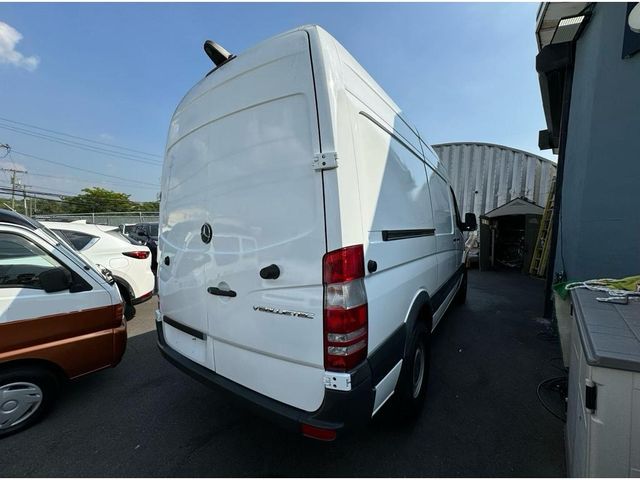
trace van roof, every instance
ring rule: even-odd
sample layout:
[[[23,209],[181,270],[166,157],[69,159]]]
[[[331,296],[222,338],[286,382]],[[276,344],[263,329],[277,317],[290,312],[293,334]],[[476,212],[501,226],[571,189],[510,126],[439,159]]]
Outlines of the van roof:
[[[234,61],[226,62],[208,73],[189,90],[176,107],[172,119],[166,146],[167,151],[174,144],[178,136],[182,136],[185,132],[177,133],[180,129],[178,119],[194,103],[211,90],[243,74],[251,66],[246,64],[239,69],[235,66],[239,60],[253,57],[251,61],[255,61],[260,57],[259,52],[270,43],[279,38],[301,31],[307,32],[310,44],[315,45],[318,50],[324,50],[337,53],[342,59],[348,59],[349,67],[358,76],[368,84],[375,93],[395,114],[401,121],[412,138],[412,144],[417,151],[423,150],[424,160],[444,178],[448,180],[448,175],[436,152],[416,128],[404,115],[403,111],[387,93],[346,48],[334,37],[319,25],[315,24],[305,24],[263,40],[234,56]],[[342,68],[338,66],[340,75],[342,75]]]
[[[39,228],[39,225],[33,220],[23,215],[13,211],[5,209],[0,209],[0,223],[6,223],[26,227],[32,230],[35,230]]]

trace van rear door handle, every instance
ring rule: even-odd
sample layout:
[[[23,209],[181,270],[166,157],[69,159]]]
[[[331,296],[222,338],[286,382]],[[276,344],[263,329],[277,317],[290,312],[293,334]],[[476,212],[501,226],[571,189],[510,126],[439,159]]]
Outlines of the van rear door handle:
[[[223,296],[230,297],[236,297],[237,295],[235,291],[231,290],[223,290],[216,287],[208,287],[207,292],[213,295]]]

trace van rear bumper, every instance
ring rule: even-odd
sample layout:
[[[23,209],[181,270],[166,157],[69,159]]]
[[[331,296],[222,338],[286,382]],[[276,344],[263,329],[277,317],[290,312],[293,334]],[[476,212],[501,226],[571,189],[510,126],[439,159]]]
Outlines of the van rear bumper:
[[[365,425],[371,418],[374,402],[375,392],[373,388],[371,371],[367,361],[352,372],[352,387],[350,391],[325,390],[325,396],[321,407],[314,412],[308,412],[288,405],[256,392],[219,375],[182,355],[167,345],[163,335],[162,322],[156,322],[159,350],[168,361],[187,374],[208,386],[217,387],[238,397],[254,412],[289,430],[299,432],[303,423],[321,428],[335,430],[338,436],[351,429]]]

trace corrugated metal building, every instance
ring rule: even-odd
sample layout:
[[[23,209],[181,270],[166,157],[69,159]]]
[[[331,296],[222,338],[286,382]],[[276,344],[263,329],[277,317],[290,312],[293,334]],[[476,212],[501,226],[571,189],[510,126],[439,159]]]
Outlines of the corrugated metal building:
[[[542,207],[545,206],[551,181],[556,176],[556,166],[554,162],[528,152],[496,144],[465,142],[432,145],[446,170],[454,190],[461,213],[472,212],[478,217],[518,197],[524,197]]]

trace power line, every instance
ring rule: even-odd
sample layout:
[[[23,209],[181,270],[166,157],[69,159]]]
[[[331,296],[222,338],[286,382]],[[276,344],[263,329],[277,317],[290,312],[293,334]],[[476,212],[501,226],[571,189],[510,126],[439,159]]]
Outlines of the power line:
[[[96,206],[95,202],[86,199],[76,198],[46,198],[49,197],[64,197],[64,195],[54,193],[35,191],[31,191],[23,190],[23,198],[28,198],[66,204],[72,206],[77,206],[91,209]],[[11,193],[11,188],[9,187],[0,186],[0,194],[5,193]],[[133,202],[140,204],[146,202]],[[0,200],[2,200],[1,196]]]
[[[45,192],[29,190],[29,193],[34,194],[42,195],[53,196],[61,197],[67,195],[57,192]],[[14,189],[10,188],[12,187],[0,186],[0,191],[3,192],[10,192]],[[36,188],[40,188],[42,187],[38,187]]]
[[[0,123],[0,128],[15,132],[16,133],[28,135],[37,138],[67,146],[103,155],[154,166],[158,166],[162,165],[162,162],[143,158],[129,154],[106,149],[90,145],[87,145],[72,141],[64,140],[48,135],[37,133]]]
[[[42,189],[46,190],[51,193],[50,194],[54,195],[65,196],[74,196],[80,194],[80,193],[69,192],[69,191],[54,190],[48,189],[50,188],[46,186],[36,185],[31,184],[26,187],[33,189]]]
[[[13,148],[12,152],[19,155],[41,161],[61,166],[88,173],[132,183],[152,186],[159,187],[159,184],[153,184],[148,182],[132,180],[126,178],[113,175],[106,174],[99,172],[87,169],[52,160],[18,151]]]
[[[14,124],[21,125],[27,127],[36,129],[63,136],[97,144],[113,148],[124,150],[153,157],[162,158],[162,155],[155,154],[133,149],[126,147],[94,140],[53,130],[22,122],[20,122],[6,118],[0,116],[0,120]]]
[[[71,206],[75,206],[84,208],[91,209],[95,208],[96,204],[94,202],[86,201],[79,199],[71,198],[73,199],[66,199],[46,198],[47,194],[44,193],[40,194],[30,194],[25,192],[24,197],[26,198],[52,202],[59,203]],[[10,193],[5,191],[0,186],[0,193]],[[45,196],[38,196],[43,195]]]
[[[58,176],[54,175],[37,173],[29,172],[28,175],[33,176],[56,179],[65,180],[69,180],[69,177]],[[100,180],[100,182],[104,184],[115,185],[123,187],[132,187],[130,185],[120,182],[105,180]],[[144,189],[150,189],[157,190],[158,186],[135,185],[139,188]],[[73,181],[80,182],[82,180],[77,180],[73,179]]]

